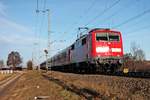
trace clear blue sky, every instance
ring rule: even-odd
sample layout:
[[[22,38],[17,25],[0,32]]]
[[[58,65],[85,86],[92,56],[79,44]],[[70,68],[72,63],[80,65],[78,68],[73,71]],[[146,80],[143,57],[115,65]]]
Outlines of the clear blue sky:
[[[122,32],[123,36],[124,48],[125,53],[130,51],[130,46],[132,42],[136,42],[145,52],[146,56],[146,59],[150,59],[150,48],[149,44],[150,38],[149,33],[150,35],[150,11],[146,11],[150,9],[150,0],[92,0],[46,0],[46,8],[50,8],[50,26],[52,34],[51,35],[51,41],[57,40],[58,42],[55,42],[51,45],[51,55],[55,54],[55,53],[69,45],[76,39],[77,33],[77,28],[83,26],[88,23],[90,24],[86,25],[90,28],[99,28],[104,27],[109,28],[113,28]],[[40,12],[37,16],[35,12],[37,5],[37,0],[1,0],[0,3],[0,59],[4,59],[6,61],[8,54],[9,53],[14,50],[20,52],[23,59],[24,63],[28,60],[32,58],[32,53],[34,50],[33,57],[37,59],[36,62],[40,62],[44,60],[44,54],[43,50],[47,47],[47,13]],[[44,0],[39,0],[39,10],[43,10],[44,6]],[[39,45],[33,45],[36,40]],[[60,42],[58,40],[66,40],[66,42]],[[137,17],[133,18],[132,21],[129,19],[137,15]],[[140,15],[140,14],[145,11],[147,13]],[[119,27],[115,27],[119,25]]]

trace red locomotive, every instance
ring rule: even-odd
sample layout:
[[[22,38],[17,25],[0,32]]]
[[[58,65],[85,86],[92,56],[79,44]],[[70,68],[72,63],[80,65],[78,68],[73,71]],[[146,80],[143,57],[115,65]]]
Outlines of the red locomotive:
[[[97,28],[89,31],[84,35],[79,38],[70,46],[51,58],[49,61],[51,68],[51,69],[56,70],[66,71],[83,72],[83,71],[90,72],[96,71],[105,72],[113,72],[117,70],[120,66],[122,63],[123,54],[123,50],[122,37],[120,32],[108,29],[105,29]]]

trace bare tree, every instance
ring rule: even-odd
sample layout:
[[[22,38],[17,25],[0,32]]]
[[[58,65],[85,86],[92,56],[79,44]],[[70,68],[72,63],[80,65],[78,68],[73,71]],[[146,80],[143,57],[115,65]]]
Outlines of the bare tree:
[[[14,69],[19,66],[22,62],[21,56],[20,56],[19,52],[15,51],[12,51],[8,56],[7,65],[12,67]]]
[[[33,68],[33,64],[31,60],[30,59],[27,63],[27,68],[28,70],[32,70]]]
[[[124,55],[124,59],[127,60],[132,60],[133,58],[131,53],[127,53],[125,54]]]
[[[137,56],[136,59],[140,61],[144,61],[145,59],[145,54],[143,50],[141,49],[139,49],[135,52],[137,52]]]
[[[143,50],[134,42],[132,43],[131,44],[131,52],[134,60],[139,61],[144,61],[145,59],[145,54]]]

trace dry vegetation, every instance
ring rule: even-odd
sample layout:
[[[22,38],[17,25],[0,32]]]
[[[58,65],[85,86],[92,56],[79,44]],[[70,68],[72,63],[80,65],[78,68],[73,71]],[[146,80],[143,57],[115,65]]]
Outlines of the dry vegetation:
[[[122,68],[121,66],[121,70],[123,70],[124,67],[129,69],[130,72],[137,72],[135,71],[140,72],[150,72],[150,62],[148,61],[134,61],[130,59],[129,60],[125,60],[125,62],[124,63]]]
[[[52,72],[53,73],[49,73],[49,76],[54,78],[56,81],[56,79],[60,81],[60,83],[62,83],[69,87],[70,89],[67,90],[71,91],[69,90],[72,89],[74,89],[73,93],[77,93],[78,90],[79,94],[79,95],[85,97],[87,100],[87,98],[100,99],[118,99],[125,100],[129,99],[134,100],[149,100],[150,98],[150,80],[148,79],[132,78],[120,77],[112,76],[94,75],[84,75],[72,74],[68,73]],[[62,86],[64,86],[63,84]]]

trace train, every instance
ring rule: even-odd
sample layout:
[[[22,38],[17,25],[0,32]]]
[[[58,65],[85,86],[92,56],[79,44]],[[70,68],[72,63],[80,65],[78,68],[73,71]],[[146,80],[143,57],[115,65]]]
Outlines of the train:
[[[52,57],[48,59],[49,60],[42,63],[40,64],[41,68],[45,68],[46,62],[48,62],[49,68],[49,69],[54,70],[56,70],[68,72],[103,72],[112,73],[116,72],[120,68],[123,63],[123,46],[122,33],[119,31],[111,29],[105,28],[95,28],[87,31],[86,34],[82,35],[76,39],[76,41],[65,49],[61,51]]]

